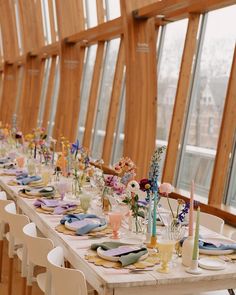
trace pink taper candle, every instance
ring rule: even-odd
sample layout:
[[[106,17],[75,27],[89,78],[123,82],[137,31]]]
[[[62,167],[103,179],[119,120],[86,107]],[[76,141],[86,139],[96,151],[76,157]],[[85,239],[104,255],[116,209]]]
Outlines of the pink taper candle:
[[[189,236],[193,236],[193,218],[194,202],[194,182],[192,179],[191,188],[190,203],[189,218]]]

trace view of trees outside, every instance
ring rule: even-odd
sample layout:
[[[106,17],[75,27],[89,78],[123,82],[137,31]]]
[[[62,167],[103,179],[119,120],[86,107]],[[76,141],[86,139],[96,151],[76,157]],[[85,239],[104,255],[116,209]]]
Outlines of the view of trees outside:
[[[181,160],[177,186],[182,189],[189,190],[191,180],[194,179],[197,193],[207,198],[209,193],[217,145],[228,82],[232,61],[235,44],[236,32],[236,27],[231,25],[235,21],[236,9],[236,5],[223,9],[210,12],[208,16],[202,51],[199,56],[200,60],[200,65],[199,70],[196,74],[193,94],[191,98],[191,105],[188,120],[188,127],[185,136],[185,144]]]

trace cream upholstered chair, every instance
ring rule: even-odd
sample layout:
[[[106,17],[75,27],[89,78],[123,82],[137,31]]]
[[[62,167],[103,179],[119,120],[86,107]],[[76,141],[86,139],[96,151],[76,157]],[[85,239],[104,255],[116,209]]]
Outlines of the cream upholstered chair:
[[[24,243],[24,237],[22,229],[25,225],[29,223],[29,218],[25,215],[16,213],[16,207],[14,201],[5,206],[4,211],[5,209],[5,217],[4,215],[5,220],[9,225],[10,229],[9,232],[9,244],[8,248],[9,264],[8,287],[8,294],[10,295],[12,293],[13,273],[13,269],[14,255],[16,254],[21,261],[21,266],[22,288],[22,294],[25,295],[26,285],[27,264],[26,249]]]
[[[3,248],[3,246],[5,234],[4,235],[5,229],[5,223],[4,216],[5,214],[4,209],[6,205],[13,201],[7,200],[7,196],[5,192],[4,191],[0,191],[0,281],[1,283],[2,272]]]
[[[63,249],[60,247],[56,247],[49,252],[47,256],[48,264],[48,270],[50,274],[51,286],[51,295],[63,295],[67,294],[80,295],[87,295],[87,289],[86,280],[84,274],[80,270],[65,268],[64,265],[64,260]]]
[[[230,237],[231,239],[236,241],[236,231],[232,232],[232,233]]]
[[[36,281],[39,287],[46,295],[50,294],[50,285],[48,273],[47,271],[43,273],[38,274],[35,279],[33,276],[34,270],[34,266],[41,266],[46,268],[48,263],[47,260],[47,254],[52,250],[54,246],[52,240],[45,238],[40,237],[37,235],[37,231],[35,223],[28,223],[23,229],[25,243],[26,245],[28,261],[27,286],[27,295],[30,295],[32,292],[32,285],[33,281]]]
[[[222,234],[224,225],[224,220],[219,217],[203,212],[201,212],[200,215],[200,225],[204,226],[209,229],[218,233]],[[196,221],[196,211],[194,211],[194,218]]]

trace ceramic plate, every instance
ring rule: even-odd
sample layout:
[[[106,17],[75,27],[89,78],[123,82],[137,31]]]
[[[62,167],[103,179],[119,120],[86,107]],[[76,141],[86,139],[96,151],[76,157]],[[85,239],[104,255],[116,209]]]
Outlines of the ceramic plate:
[[[222,259],[214,258],[204,257],[206,258],[201,258],[199,261],[199,267],[210,270],[221,270],[225,268],[226,267],[226,263]]]
[[[98,246],[97,251],[98,256],[106,260],[115,262],[120,260],[118,259],[121,257],[117,256],[111,256],[106,254],[107,251],[106,250],[102,250],[102,249],[103,248],[99,247]],[[139,258],[139,261],[146,259],[148,256],[148,252],[146,253]],[[129,245],[123,245],[125,246],[121,246],[116,249],[122,249],[122,247],[126,247]],[[134,248],[134,249],[135,250],[137,247]]]
[[[233,253],[235,251],[232,249],[227,250],[215,249],[199,249],[199,253],[209,255],[224,255]],[[236,242],[230,239],[224,238],[206,238],[201,240],[205,241],[209,243],[212,243],[216,245],[223,244],[233,244]]]
[[[87,224],[95,223],[98,224],[100,223],[100,220],[97,218],[85,218],[84,220],[78,221],[80,220],[70,223],[67,220],[65,223],[65,227],[70,230],[72,231],[76,231],[77,229],[86,225]],[[92,232],[96,232],[101,231],[106,228],[107,228],[107,224],[103,225],[105,226],[98,227],[90,231]]]

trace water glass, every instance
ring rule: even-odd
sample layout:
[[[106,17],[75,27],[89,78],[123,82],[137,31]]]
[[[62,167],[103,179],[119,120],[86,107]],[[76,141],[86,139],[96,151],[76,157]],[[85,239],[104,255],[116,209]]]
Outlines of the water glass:
[[[123,214],[121,212],[117,212],[113,211],[115,212],[110,212],[108,213],[109,219],[110,224],[111,224],[113,230],[113,234],[112,238],[115,239],[119,239],[119,230],[121,225]]]

